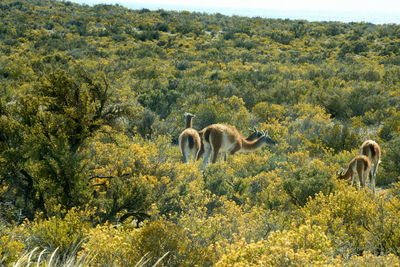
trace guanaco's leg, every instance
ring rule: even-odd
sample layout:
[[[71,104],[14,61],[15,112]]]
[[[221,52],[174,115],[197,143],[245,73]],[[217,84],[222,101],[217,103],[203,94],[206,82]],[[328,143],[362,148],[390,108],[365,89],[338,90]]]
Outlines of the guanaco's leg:
[[[376,176],[376,175],[378,171],[379,160],[378,160],[374,162],[373,167],[374,168],[371,168],[370,180],[371,182],[371,188],[374,194],[375,192]]]
[[[212,150],[212,163],[215,163],[217,160],[219,151],[221,147],[222,143],[222,136],[220,135],[215,135],[211,134],[210,137],[211,144]]]
[[[198,160],[203,156],[204,152],[204,145],[201,145],[201,146],[197,153],[196,160]]]
[[[361,179],[357,171],[357,167],[355,164],[352,168],[352,185],[354,185],[354,182],[356,182],[357,189],[360,189],[360,183]],[[358,177],[358,180],[357,177],[355,176],[359,176]],[[357,179],[357,180],[358,181],[354,181],[356,180]]]
[[[181,150],[183,157],[182,159],[184,163],[187,163],[189,160],[189,150],[187,144],[183,143],[182,142],[181,149]]]
[[[373,167],[373,172],[371,167],[371,171],[369,176],[370,182],[370,188],[373,192],[375,194],[376,175],[379,162],[374,162]]]
[[[358,172],[358,175],[361,187],[363,188],[365,187],[365,183],[366,179],[365,179],[366,177],[365,172],[364,170],[360,170],[360,172]]]
[[[208,144],[204,146],[204,157],[203,162],[201,168],[204,169],[207,165],[209,161],[209,158],[211,153],[211,149],[210,144],[209,146]]]

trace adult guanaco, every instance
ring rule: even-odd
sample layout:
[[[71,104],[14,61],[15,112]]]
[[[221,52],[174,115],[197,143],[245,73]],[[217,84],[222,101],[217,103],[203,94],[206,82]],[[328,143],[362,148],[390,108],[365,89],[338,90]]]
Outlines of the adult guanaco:
[[[192,121],[195,116],[195,115],[186,112],[184,113],[185,123],[185,129],[179,136],[179,146],[183,156],[183,162],[187,163],[188,162],[191,154],[191,158],[196,159],[201,147],[201,138],[197,130],[193,129]]]
[[[262,131],[260,131],[255,127],[251,128],[249,128],[250,133],[245,139],[248,141],[253,141],[261,137],[262,133]],[[203,142],[202,142],[200,151],[199,151],[197,159],[198,160],[201,158],[204,153],[204,147]],[[199,132],[201,139],[204,132],[204,130],[200,131]],[[228,160],[227,159],[227,154],[225,151],[224,156],[224,161]]]
[[[381,149],[380,147],[375,141],[371,140],[367,140],[361,145],[360,150],[360,154],[365,156],[368,157],[371,162],[372,166],[370,172],[370,177],[369,175],[370,181],[370,187],[375,194],[376,173],[377,175],[378,167],[381,162],[380,157],[381,159]]]
[[[343,172],[339,173],[338,179],[347,179],[345,180],[351,179],[351,184],[353,185],[355,181],[356,177],[358,177],[357,187],[360,188],[360,184],[364,188],[368,179],[369,173],[371,169],[371,161],[366,156],[362,155],[358,155],[351,160],[348,167],[347,171],[343,174]]]
[[[266,144],[277,144],[269,137],[266,132],[261,131],[261,136],[255,140],[251,141],[246,140],[239,132],[235,127],[230,125],[224,124],[214,124],[209,126],[202,130],[202,139],[204,147],[204,159],[202,164],[202,168],[206,167],[208,163],[210,155],[212,163],[215,163],[217,161],[218,153],[228,153],[232,155],[238,152],[248,152],[256,150],[260,148]]]

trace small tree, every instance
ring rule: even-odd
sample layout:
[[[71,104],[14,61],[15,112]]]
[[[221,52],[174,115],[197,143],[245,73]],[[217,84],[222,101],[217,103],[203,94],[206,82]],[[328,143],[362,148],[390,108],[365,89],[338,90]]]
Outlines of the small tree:
[[[0,126],[1,137],[0,142],[2,149],[0,153],[0,182],[7,190],[0,191],[0,196],[4,201],[11,200],[17,208],[21,208],[25,216],[31,219],[36,211],[42,211],[47,215],[51,214],[55,206],[60,204],[64,208],[68,208],[85,203],[91,198],[91,192],[86,175],[85,163],[85,156],[80,149],[86,140],[90,137],[103,125],[112,123],[123,111],[123,107],[111,104],[111,95],[109,83],[104,73],[97,73],[91,76],[84,69],[75,69],[70,72],[58,71],[49,74],[34,87],[32,91],[22,97],[8,108],[3,105]]]

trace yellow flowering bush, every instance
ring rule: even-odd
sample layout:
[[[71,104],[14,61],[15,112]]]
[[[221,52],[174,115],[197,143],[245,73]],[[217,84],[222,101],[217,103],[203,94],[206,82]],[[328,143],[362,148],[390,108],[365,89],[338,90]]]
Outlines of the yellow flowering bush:
[[[272,232],[266,240],[262,240],[256,243],[251,243],[247,244],[242,240],[233,245],[228,249],[228,253],[222,256],[220,261],[215,266],[291,266],[314,265],[329,265],[333,250],[331,242],[319,226],[302,225],[299,227],[291,230],[287,230]]]
[[[15,262],[23,253],[26,245],[20,240],[22,239],[18,237],[17,229],[13,229],[5,226],[6,225],[1,225],[0,228],[0,265],[5,266],[11,265],[11,263]]]
[[[100,266],[101,264],[110,265],[120,265],[127,264],[131,262],[136,262],[141,258],[137,255],[132,255],[132,245],[130,242],[131,235],[138,230],[131,227],[119,227],[107,223],[85,231],[85,236],[88,241],[82,244],[83,249],[80,253],[81,255],[85,254],[89,254],[95,251],[97,256],[93,260],[94,266]]]
[[[339,184],[339,188],[336,192],[327,195],[319,194],[313,199],[308,202],[306,206],[301,209],[302,216],[306,222],[312,225],[317,225],[323,228],[327,235],[333,242],[335,249],[335,253],[346,257],[358,254],[364,251],[369,251],[373,253],[388,253],[399,254],[400,238],[400,232],[397,226],[400,222],[400,201],[396,198],[389,199],[390,196],[383,194],[379,196],[374,196],[367,190],[357,190],[349,185]]]
[[[27,242],[30,248],[38,247],[41,249],[46,249],[51,251],[57,249],[61,253],[65,253],[78,247],[83,240],[84,236],[84,231],[92,227],[91,218],[93,211],[86,209],[81,209],[73,208],[67,212],[63,211],[59,211],[64,216],[55,216],[45,219],[38,215],[33,222],[27,221],[21,226],[26,235],[30,236]]]
[[[199,208],[188,211],[178,219],[178,224],[182,226],[187,237],[192,240],[191,244],[198,250],[207,252],[209,262],[214,262],[226,253],[226,249],[231,243],[235,243],[243,239],[247,242],[254,242],[259,240],[266,236],[272,231],[286,227],[290,222],[290,218],[277,213],[277,212],[270,211],[257,207],[244,207],[239,205],[232,201],[229,201],[221,197],[214,196],[209,199],[210,202],[205,204],[206,208]]]
[[[252,112],[259,118],[265,122],[271,123],[272,122],[276,120],[279,121],[283,121],[288,111],[284,106],[275,104],[271,104],[267,102],[260,102],[253,107]]]
[[[339,185],[339,189],[335,193],[331,193],[327,195],[320,193],[314,199],[309,201],[304,208],[301,209],[304,219],[313,225],[317,225],[323,228],[332,241],[336,249],[336,253],[343,255],[352,255],[369,248],[371,238],[371,234],[367,229],[376,218],[376,206],[371,194],[365,190],[358,191],[353,187],[345,185]]]
[[[133,224],[114,225],[106,224],[89,230],[86,235],[88,242],[84,243],[82,252],[87,254],[96,251],[96,256],[92,262],[93,266],[115,265],[116,266],[134,266],[144,257],[149,260],[148,263],[153,264],[164,255],[168,253],[163,260],[163,264],[168,265],[187,266],[206,262],[209,255],[200,248],[193,246],[180,227],[172,222],[161,219],[156,221],[145,223],[141,228],[135,228]]]
[[[137,174],[149,174],[154,167],[151,161],[151,157],[157,155],[157,149],[154,144],[143,144],[131,139],[125,135],[117,133],[108,127],[104,127],[104,132],[96,136],[87,148],[87,152],[92,155],[90,162],[92,166],[89,168],[93,170],[93,177],[123,176]]]
[[[360,266],[371,267],[384,267],[388,266],[395,267],[399,267],[400,265],[400,259],[399,257],[392,254],[390,254],[382,256],[377,256],[367,251],[361,256],[354,256],[349,259],[350,260],[343,261],[343,266],[356,267]]]
[[[279,210],[281,211],[286,210],[293,206],[290,196],[286,192],[284,187],[283,180],[280,176],[280,170],[274,170],[276,171],[265,172],[261,172],[254,176],[246,178],[245,181],[247,190],[245,196],[249,198],[252,202],[262,206],[270,210]]]
[[[372,222],[371,221],[372,226],[367,229],[371,232],[372,243],[376,251],[387,253],[391,253],[400,256],[400,230],[398,226],[400,225],[400,198],[390,198],[390,195],[383,194],[378,198],[376,200],[376,216]]]

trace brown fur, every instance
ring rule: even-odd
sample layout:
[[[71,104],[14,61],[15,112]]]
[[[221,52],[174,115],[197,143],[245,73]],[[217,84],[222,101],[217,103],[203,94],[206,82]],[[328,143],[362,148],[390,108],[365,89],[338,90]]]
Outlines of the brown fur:
[[[360,150],[360,154],[365,156],[368,157],[372,164],[372,167],[370,171],[370,186],[374,193],[375,193],[376,174],[377,174],[379,163],[380,165],[381,159],[380,161],[381,155],[381,151],[380,147],[375,141],[371,140],[367,140],[361,145]]]
[[[258,139],[261,133],[262,132],[258,131],[255,127],[252,129],[248,129],[250,130],[250,134],[246,137],[246,140],[250,141],[254,141],[254,140]],[[204,153],[204,147],[202,137],[204,133],[205,130],[201,130],[200,132],[199,130],[199,134],[202,141],[200,151],[199,151],[197,160],[199,160],[202,156]],[[206,139],[209,140],[209,134],[210,132],[208,130],[207,134]],[[227,157],[225,152],[224,159],[226,162]]]
[[[197,160],[199,160],[202,156],[204,154],[204,150],[203,139],[204,131],[202,130],[198,132],[200,137],[201,142],[201,146],[199,151],[197,155]]]
[[[274,143],[265,133],[260,137],[255,140],[251,141],[245,139],[234,126],[223,124],[214,124],[207,127],[200,132],[204,133],[202,138],[204,147],[204,154],[205,152],[204,160],[202,165],[203,169],[208,163],[209,157],[211,154],[211,160],[213,164],[217,161],[218,153],[223,152],[228,153],[232,155],[238,152],[246,152],[253,151],[261,147],[267,143]]]
[[[196,130],[192,128],[192,121],[193,117],[195,116],[189,113],[185,113],[185,124],[187,128],[179,135],[179,146],[181,150],[183,157],[183,162],[187,163],[189,160],[190,155],[192,155],[192,159],[196,159],[201,147],[201,139],[199,134]]]
[[[342,172],[338,177],[338,179],[351,179],[353,185],[356,177],[358,177],[358,180],[357,187],[365,187],[366,183],[368,179],[369,173],[371,169],[371,161],[366,156],[362,155],[358,155],[350,161],[347,171],[343,174]]]

